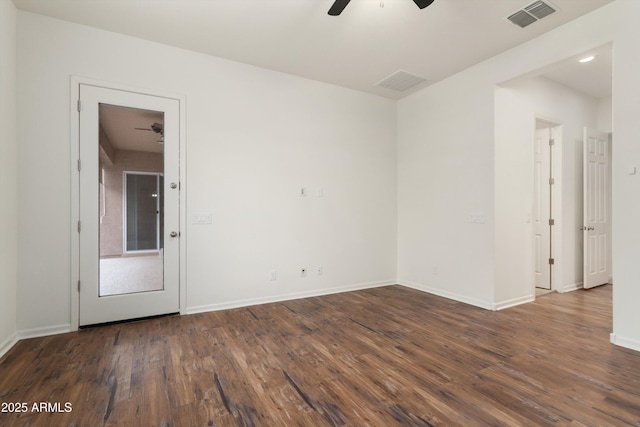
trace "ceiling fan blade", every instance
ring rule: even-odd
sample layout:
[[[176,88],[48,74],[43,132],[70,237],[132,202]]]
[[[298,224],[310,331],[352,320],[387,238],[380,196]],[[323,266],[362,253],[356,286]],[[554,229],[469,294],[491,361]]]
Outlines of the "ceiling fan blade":
[[[433,0],[413,0],[416,5],[421,9],[423,9],[427,7],[433,3],[435,1]]]
[[[135,128],[133,129],[137,130],[152,131],[152,129],[148,128]]]
[[[332,16],[337,16],[341,14],[345,7],[349,4],[350,0],[335,0],[335,1],[327,13]]]

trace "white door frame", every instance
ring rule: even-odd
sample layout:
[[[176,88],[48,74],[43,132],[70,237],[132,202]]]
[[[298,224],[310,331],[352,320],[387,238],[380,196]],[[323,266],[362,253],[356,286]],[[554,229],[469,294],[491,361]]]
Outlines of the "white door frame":
[[[562,276],[563,261],[562,256],[562,226],[563,222],[562,211],[562,191],[563,137],[563,122],[559,120],[541,115],[535,114],[533,122],[532,143],[532,156],[535,143],[535,132],[537,122],[544,122],[548,124],[554,143],[552,150],[552,163],[550,168],[554,181],[551,200],[551,213],[555,222],[553,226],[550,245],[554,264],[551,270],[551,291],[563,292],[563,288],[559,281]],[[531,253],[534,254],[535,246],[534,237],[532,233],[531,238]],[[530,271],[534,273],[535,265],[534,257],[530,258],[531,266]],[[535,295],[536,286],[534,277],[532,277],[532,295]],[[531,182],[532,188],[536,183]],[[531,175],[533,180],[534,175],[533,172]]]
[[[180,124],[179,137],[179,171],[181,191],[180,206],[180,219],[181,241],[179,253],[180,283],[180,314],[184,313],[186,305],[186,248],[187,244],[186,219],[186,99],[184,95],[164,91],[152,90],[72,75],[70,79],[70,96],[69,100],[71,149],[70,154],[71,194],[70,235],[71,247],[71,276],[70,291],[71,305],[70,320],[71,330],[79,330],[79,305],[80,301],[78,292],[80,247],[77,226],[79,219],[80,206],[79,195],[80,187],[78,169],[80,150],[80,116],[78,110],[79,89],[81,84],[148,95],[176,99],[179,103],[179,120]]]
[[[550,250],[552,230],[547,220],[551,217],[550,185],[548,181],[552,173],[550,168],[551,148],[548,143],[551,136],[551,127],[538,128],[538,121],[536,121],[536,128],[534,138],[534,196],[532,221],[534,233],[534,275],[536,288],[551,289],[552,280],[551,273],[553,269],[548,260],[552,254]]]

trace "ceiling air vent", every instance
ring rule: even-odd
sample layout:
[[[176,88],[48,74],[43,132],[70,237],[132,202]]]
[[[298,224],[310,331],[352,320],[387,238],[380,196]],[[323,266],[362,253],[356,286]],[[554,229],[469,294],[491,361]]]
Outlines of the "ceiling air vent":
[[[523,28],[537,21],[537,19],[526,12],[521,10],[506,18],[511,22]]]
[[[423,82],[427,81],[427,79],[401,70],[399,70],[388,77],[378,82],[373,86],[381,87],[389,89],[400,92],[403,92]]]
[[[520,10],[519,10],[507,17],[508,20],[517,25],[523,28],[557,11],[557,8],[548,2],[541,1],[537,1],[532,3]]]

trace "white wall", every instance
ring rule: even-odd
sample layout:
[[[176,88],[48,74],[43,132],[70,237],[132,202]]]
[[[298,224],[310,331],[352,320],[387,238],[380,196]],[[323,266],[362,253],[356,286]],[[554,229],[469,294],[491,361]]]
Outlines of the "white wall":
[[[494,277],[493,267],[494,259],[493,248],[494,220],[493,197],[493,110],[484,106],[484,101],[493,97],[493,86],[479,85],[463,73],[441,82],[399,102],[398,113],[398,279],[402,284],[491,309]],[[468,215],[482,213],[486,219],[484,223],[468,223]]]
[[[616,23],[616,32],[614,41],[613,88],[613,224],[613,246],[614,292],[613,298],[614,310],[612,341],[640,351],[640,311],[637,306],[640,299],[640,248],[638,241],[640,230],[640,172],[630,176],[628,169],[634,166],[640,170],[640,86],[637,79],[640,74],[640,50],[638,46],[640,31],[637,20],[640,15],[640,2],[633,0],[618,0],[619,6]]]
[[[186,231],[186,312],[190,312],[396,282],[396,134],[394,101],[287,75],[19,11],[18,20],[19,207],[20,217],[18,328],[33,335],[70,326],[70,222],[71,188],[69,83],[71,74],[187,96],[186,186],[187,213],[213,212],[213,225],[188,225]],[[306,186],[310,195],[302,199],[298,194],[301,186]],[[278,281],[268,281],[269,271],[278,270]],[[309,276],[299,278],[299,267],[308,267]],[[323,265],[323,276],[314,275],[316,265]],[[316,197],[317,188],[323,188],[323,197]]]
[[[604,98],[598,99],[598,122],[597,129],[608,133],[612,132],[612,97],[610,96]]]
[[[16,341],[16,300],[17,278],[17,247],[18,243],[17,230],[18,214],[17,207],[17,153],[16,120],[16,11],[12,1],[0,1],[0,183],[2,183],[0,191],[0,333],[0,357]]]
[[[496,196],[503,215],[500,220],[503,227],[508,223],[509,243],[496,248],[498,258],[511,260],[506,268],[500,269],[501,275],[496,281],[495,298],[497,305],[508,305],[510,301],[533,297],[533,225],[530,221],[533,215],[533,148],[535,117],[542,118],[562,125],[562,134],[554,149],[554,165],[561,174],[555,174],[554,196],[555,242],[554,253],[556,276],[553,288],[561,292],[578,288],[582,281],[582,234],[579,230],[582,220],[582,143],[584,126],[597,128],[598,110],[598,100],[542,77],[529,77],[510,82],[496,90],[496,188],[501,189]]]
[[[494,89],[496,85],[555,63],[612,41],[614,30],[613,16],[617,6],[616,2],[578,19],[433,85],[400,101],[398,109],[398,219],[398,273],[400,282],[487,308],[501,308],[513,295],[494,294],[498,290],[510,288],[501,282],[510,278],[511,263],[523,263],[523,253],[510,250],[515,225],[519,238],[523,238],[526,232],[522,217],[512,217],[509,206],[503,204],[514,192],[515,183],[508,179],[509,166],[500,150],[505,147],[495,144],[494,111]],[[483,225],[469,223],[469,214],[483,211],[486,221]],[[439,265],[438,275],[433,274],[433,267]]]
[[[598,112],[597,129],[601,131],[609,133],[609,159],[612,159],[613,153],[612,145],[614,142],[614,138],[612,134],[613,125],[612,120],[612,110],[613,106],[612,101],[612,96],[598,99]],[[612,180],[613,176],[612,169],[613,164],[611,162],[611,166],[608,171],[609,198],[607,201],[607,206],[608,212],[612,212]],[[609,274],[610,278],[610,284],[614,274],[613,269],[612,241],[611,237],[608,242],[607,253],[608,253],[607,264],[611,269]],[[608,226],[608,235],[613,237],[613,217]]]

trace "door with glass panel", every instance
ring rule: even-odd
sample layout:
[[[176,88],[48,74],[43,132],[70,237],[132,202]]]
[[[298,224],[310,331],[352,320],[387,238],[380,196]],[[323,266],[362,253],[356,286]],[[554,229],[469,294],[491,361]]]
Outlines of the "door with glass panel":
[[[80,298],[79,325],[83,326],[177,312],[179,308],[179,100],[80,84],[80,91],[80,213],[79,233],[80,251]]]

